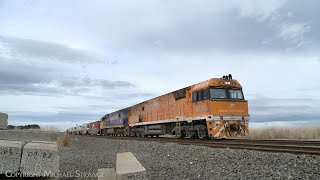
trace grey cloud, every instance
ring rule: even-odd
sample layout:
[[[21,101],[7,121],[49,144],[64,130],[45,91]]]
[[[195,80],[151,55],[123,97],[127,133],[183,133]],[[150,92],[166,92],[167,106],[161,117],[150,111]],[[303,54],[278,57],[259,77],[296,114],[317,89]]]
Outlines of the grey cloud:
[[[112,81],[100,79],[93,79],[86,77],[82,78],[70,77],[65,77],[58,82],[60,86],[65,87],[71,88],[76,87],[80,87],[84,88],[92,86],[99,86],[103,88],[110,89],[118,88],[123,87],[129,88],[131,87],[135,87],[135,85],[129,82],[123,81]]]
[[[126,108],[145,101],[153,98],[158,96],[157,94],[144,92],[120,92],[115,90],[107,93],[104,94],[106,95],[83,95],[82,97],[88,98],[89,99],[93,99],[97,100],[102,101],[104,105],[92,106],[88,106],[88,109],[92,109],[99,110],[102,108],[104,109],[104,112],[113,112],[121,109]]]
[[[243,2],[228,2],[219,4],[208,1],[201,1],[200,5],[196,5],[189,1],[185,1],[183,8],[174,9],[181,4],[172,2],[166,9],[170,14],[175,9],[174,15],[168,22],[169,25],[163,24],[162,19],[166,17],[161,10],[154,9],[159,24],[149,22],[148,19],[143,19],[142,27],[138,30],[133,26],[127,28],[132,28],[132,32],[124,32],[125,38],[120,34],[116,34],[113,36],[115,44],[113,46],[119,45],[123,48],[139,49],[143,51],[153,51],[188,53],[192,53],[214,51],[241,52],[250,52],[254,53],[261,52],[284,52],[288,51],[292,52],[305,50],[319,44],[318,42],[314,42],[314,37],[320,34],[313,31],[317,15],[317,10],[313,8],[314,13],[312,17],[309,13],[300,18],[288,16],[289,9],[294,16],[298,16],[301,14],[299,11],[301,4],[289,1],[271,1],[273,2],[262,1],[249,3]],[[216,8],[220,6],[222,10]]]
[[[261,43],[265,38],[274,34],[273,30],[266,24],[255,22],[249,19],[243,19],[237,18],[235,13],[225,15],[226,19],[230,19],[226,22],[213,21],[209,18],[214,17],[215,13],[209,14],[204,17],[198,17],[196,16],[189,20],[184,22],[179,22],[173,27],[169,29],[158,31],[138,33],[134,39],[132,39],[132,46],[138,47],[155,51],[159,50],[167,52],[175,52],[192,53],[196,52],[219,51],[227,50],[231,52],[260,50],[267,50],[271,48],[278,48],[273,46],[263,46]],[[287,44],[279,43],[280,47],[284,48]]]
[[[236,20],[231,20],[230,24],[215,24],[210,22],[206,23],[202,23],[198,21],[191,21],[190,23],[179,26],[167,32],[162,32],[138,35],[139,39],[132,44],[140,44],[143,48],[148,48],[153,46],[152,50],[162,50],[168,52],[173,51],[180,52],[193,53],[197,51],[203,52],[212,51],[221,51],[228,50],[229,52],[233,52],[276,51],[284,51],[291,47],[291,41],[285,41],[288,39],[276,39],[277,34],[275,34],[274,29],[270,28],[267,24],[257,23],[247,20],[240,19]],[[271,37],[269,44],[263,43],[267,41],[266,37]],[[227,36],[223,35],[227,33]],[[248,29],[249,26],[251,30]]]
[[[272,36],[266,36],[264,41],[261,43],[267,47],[278,47],[279,42],[285,50],[290,52],[299,51],[304,52],[307,50],[315,50],[314,47],[319,47],[320,39],[320,34],[316,31],[320,28],[320,24],[317,18],[319,16],[319,12],[316,7],[320,5],[319,1],[315,0],[308,1],[308,4],[302,2],[298,0],[284,0],[280,1],[264,1],[248,3],[249,8],[246,8],[246,6],[242,6],[242,11],[245,17],[249,17],[257,18],[257,21],[267,25],[270,30],[271,28],[274,32]],[[253,7],[258,4],[262,5],[262,9]]]
[[[320,104],[317,104],[318,100],[310,98],[272,98],[260,96],[255,99],[249,99],[249,109],[251,116],[251,122],[259,123],[261,122],[284,121],[314,121],[320,123],[320,114],[314,110],[317,109]]]
[[[92,79],[88,77],[80,78],[70,77],[62,79],[59,83],[63,86],[67,87],[84,86],[88,87],[91,86],[99,86],[103,88],[110,89],[118,88],[123,87],[129,88],[131,87],[135,87],[135,85],[129,82],[123,81],[113,81],[101,79]]]
[[[138,92],[134,93],[130,93],[122,95],[120,95],[126,98],[130,98],[141,97],[148,97],[153,98],[151,97],[156,97],[158,96],[153,93],[143,92],[145,93],[141,92]]]
[[[317,86],[305,87],[300,87],[296,89],[298,91],[302,93],[306,93],[311,91],[315,91],[320,89],[320,85],[315,85]],[[320,62],[320,59],[319,60]]]
[[[234,2],[238,5],[237,7],[240,11],[240,16],[245,17],[250,17],[257,20],[258,21],[264,21],[273,17],[277,12],[277,10],[281,9],[287,2],[287,0],[270,0],[268,1],[250,1],[252,2],[244,1],[236,1]]]
[[[0,61],[0,94],[23,94],[55,96],[68,95],[78,95],[83,92],[88,92],[95,88],[100,88],[104,90],[120,88],[132,88],[136,86],[130,82],[122,81],[112,81],[101,79],[95,79],[87,77],[76,77],[71,74],[68,74],[61,76],[60,73],[51,68],[41,67],[35,65],[29,64],[16,63],[14,59],[10,59],[2,58],[3,61]]]
[[[47,96],[62,96],[67,94],[72,95],[71,93],[66,93],[66,92],[56,88],[51,87],[47,87],[32,85],[33,84],[29,85],[19,84],[20,85],[15,84],[17,85],[5,85],[5,87],[1,87],[0,90],[0,94],[7,95],[28,95]],[[75,95],[74,93],[73,95]]]
[[[145,92],[134,92],[134,90],[131,91],[133,92],[125,92],[117,93],[113,91],[112,93],[112,91],[109,93],[113,95],[109,96],[103,96],[105,97],[97,96],[91,96],[93,95],[88,96],[84,96],[84,97],[96,99],[102,99],[116,101],[122,101],[120,100],[127,101],[129,99],[140,98],[144,98],[144,100],[149,100],[146,98],[153,98],[158,96],[161,94],[157,94]],[[115,91],[117,91],[116,89]],[[138,101],[137,103],[139,103]]]
[[[18,63],[15,59],[11,59],[0,57],[0,93],[3,94],[42,94],[40,95],[49,94],[54,94],[52,93],[58,94],[59,90],[51,87],[44,87],[43,84],[50,83],[54,77],[52,76],[53,70],[49,68],[43,67],[41,68],[35,65],[29,64]]]
[[[36,65],[32,64],[28,64],[18,63],[16,59],[11,59],[3,57],[0,56],[0,83],[7,84],[17,84],[22,83],[26,84],[39,83],[43,83],[47,81],[46,79],[51,78],[51,75],[50,75],[53,71],[53,69],[44,67],[41,67],[41,68]]]
[[[46,115],[42,114],[38,114],[34,113],[35,114],[29,114],[19,113],[19,112],[11,114],[9,112],[9,123],[11,123],[18,122],[27,124],[31,121],[48,122],[48,124],[53,121],[62,123],[66,121],[71,121],[75,123],[78,123],[82,121],[89,121],[87,122],[98,120],[100,119],[100,114],[92,113],[78,113],[66,112],[62,111],[55,114],[50,114]]]
[[[98,80],[92,83],[95,85],[98,85],[104,88],[109,88],[124,87],[135,87],[135,85],[129,82],[123,81],[115,81],[111,82],[113,81],[103,80]]]
[[[134,3],[128,1],[123,6],[113,1],[102,2],[93,0],[91,4],[75,1],[59,1],[60,6],[74,6],[69,11],[44,9],[54,16],[44,14],[45,18],[57,23],[61,29],[71,26],[78,31],[72,31],[75,37],[80,37],[94,41],[102,47],[107,47],[116,51],[132,51],[139,50],[143,52],[152,51],[191,53],[214,51],[240,52],[247,51],[253,52],[302,50],[319,45],[319,22],[317,18],[319,14],[317,9],[319,2],[315,0],[305,3],[297,0],[283,1],[224,1],[218,3],[214,1],[206,0],[200,2],[190,1],[149,1],[144,0]],[[43,8],[43,3],[33,3],[31,9]],[[31,17],[42,22],[44,19],[38,19],[39,13],[32,11]],[[23,12],[30,11],[29,7],[20,7]],[[56,1],[46,3],[50,7],[56,5]],[[88,26],[95,33],[87,33]],[[39,30],[43,25],[33,24]],[[113,7],[106,11],[104,7]],[[55,52],[54,55],[61,56]],[[83,60],[84,58],[73,58]],[[81,24],[77,22],[81,19]],[[62,50],[67,53],[70,51]]]
[[[5,48],[6,54],[14,58],[31,59],[37,59],[54,61],[71,62],[79,62],[83,63],[94,62],[103,62],[103,59],[97,55],[88,51],[71,48],[63,45],[51,42],[39,41],[38,40],[26,39],[11,37],[0,36],[0,45],[2,44]]]
[[[268,122],[279,121],[283,121],[287,122],[294,121],[307,122],[312,121],[316,123],[315,125],[316,125],[320,124],[320,113],[316,114],[298,113],[292,113],[294,112],[286,114],[280,114],[276,113],[265,115],[267,114],[252,114],[251,117],[251,122],[256,123]]]
[[[267,113],[279,111],[286,112],[290,112],[305,111],[309,110],[313,107],[312,106],[304,105],[297,105],[293,106],[287,105],[288,106],[282,105],[283,106],[279,105],[265,106],[252,105],[251,104],[250,111],[257,112],[269,112]]]
[[[272,106],[276,105],[280,103],[284,104],[304,104],[302,103],[308,104],[308,106],[316,102],[319,102],[319,99],[315,98],[306,98],[302,97],[288,98],[273,98],[265,96],[258,95],[254,95],[250,94],[250,99],[249,97],[250,104],[254,105],[263,106]]]

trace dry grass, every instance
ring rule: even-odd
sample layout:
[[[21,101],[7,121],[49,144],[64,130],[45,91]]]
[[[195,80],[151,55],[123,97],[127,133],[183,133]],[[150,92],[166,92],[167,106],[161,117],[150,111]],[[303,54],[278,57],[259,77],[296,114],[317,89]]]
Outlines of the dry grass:
[[[316,127],[314,128],[265,128],[267,129],[259,128],[254,128],[250,129],[249,138],[250,139],[309,139],[311,140],[316,139],[320,140],[320,127]]]
[[[71,138],[70,135],[65,133],[63,136],[57,138],[57,142],[59,150],[60,149],[62,149],[62,147],[70,145],[69,144],[69,142]]]
[[[59,132],[61,131],[57,128],[53,126],[44,126],[46,127],[42,127],[41,126],[40,131],[55,132]]]

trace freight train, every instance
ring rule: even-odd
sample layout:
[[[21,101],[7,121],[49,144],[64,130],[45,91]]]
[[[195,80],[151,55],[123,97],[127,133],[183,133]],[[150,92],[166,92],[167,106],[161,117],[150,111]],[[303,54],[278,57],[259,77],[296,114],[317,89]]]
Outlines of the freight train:
[[[180,138],[188,137],[189,138],[230,138],[247,136],[249,133],[248,125],[249,121],[248,103],[244,96],[241,84],[230,75],[219,78],[214,78],[175,91],[140,103],[124,109],[104,115],[99,121],[94,122],[95,124],[90,126],[91,123],[71,128],[67,130],[69,133],[78,134],[96,134],[118,136],[139,136],[141,137],[166,135],[174,135]]]

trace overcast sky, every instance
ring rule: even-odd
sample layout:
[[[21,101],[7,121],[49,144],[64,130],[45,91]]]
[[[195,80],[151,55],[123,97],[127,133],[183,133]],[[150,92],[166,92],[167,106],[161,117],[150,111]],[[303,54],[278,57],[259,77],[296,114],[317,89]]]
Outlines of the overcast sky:
[[[17,125],[35,123],[45,126],[54,126],[64,129],[74,125],[99,119],[102,115],[195,83],[230,73],[243,85],[245,96],[249,102],[252,127],[271,126],[303,126],[307,124],[320,124],[320,54],[319,50],[320,46],[320,1],[280,0],[240,0],[219,1],[215,0],[134,0],[89,0],[0,0],[0,111],[9,113],[9,123]]]

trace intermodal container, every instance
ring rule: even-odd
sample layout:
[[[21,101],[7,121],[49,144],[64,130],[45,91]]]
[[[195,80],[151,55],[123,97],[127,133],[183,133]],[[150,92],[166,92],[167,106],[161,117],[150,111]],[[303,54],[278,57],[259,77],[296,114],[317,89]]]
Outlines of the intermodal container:
[[[91,129],[95,128],[100,129],[100,121],[95,121],[90,123],[89,124],[89,129]]]

